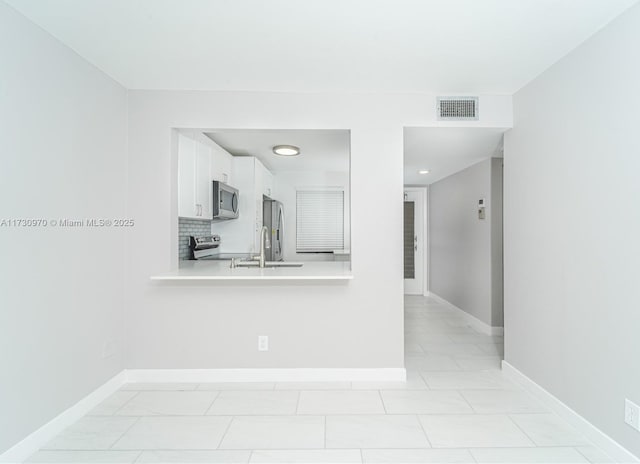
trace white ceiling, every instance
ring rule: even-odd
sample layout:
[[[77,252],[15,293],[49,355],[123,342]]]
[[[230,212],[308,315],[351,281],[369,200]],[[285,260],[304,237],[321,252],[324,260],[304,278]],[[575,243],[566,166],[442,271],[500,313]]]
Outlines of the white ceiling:
[[[134,89],[175,89],[279,91],[422,92],[460,94],[512,94],[635,2],[631,0],[136,0],[5,0],[10,4],[126,87]]]
[[[350,131],[346,130],[246,130],[242,129],[232,130],[204,130],[205,134],[230,153],[237,156],[251,155],[257,157],[271,172],[294,171],[341,172],[348,172],[350,163]],[[300,156],[286,157],[273,154],[272,147],[283,144],[288,145],[294,145],[300,148]]]
[[[404,128],[404,185],[428,185],[489,157],[502,157],[502,142],[505,129],[485,128]],[[417,172],[421,169],[428,169],[430,174],[422,175]]]

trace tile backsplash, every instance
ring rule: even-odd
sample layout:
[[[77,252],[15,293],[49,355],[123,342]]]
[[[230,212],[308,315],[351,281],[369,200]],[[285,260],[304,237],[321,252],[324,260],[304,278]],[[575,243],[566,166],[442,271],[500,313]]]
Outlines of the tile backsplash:
[[[211,227],[212,221],[208,220],[204,220],[179,218],[179,229],[178,233],[179,247],[178,246],[179,254],[179,259],[189,259],[189,236],[196,236],[211,235]]]

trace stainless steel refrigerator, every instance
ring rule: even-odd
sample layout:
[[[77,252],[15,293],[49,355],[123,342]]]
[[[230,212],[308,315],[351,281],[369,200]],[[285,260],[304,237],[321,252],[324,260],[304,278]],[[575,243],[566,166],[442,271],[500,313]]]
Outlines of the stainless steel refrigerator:
[[[266,249],[266,259],[269,261],[283,261],[284,231],[284,213],[283,204],[278,201],[265,198],[263,202],[263,224],[270,232],[270,248]]]

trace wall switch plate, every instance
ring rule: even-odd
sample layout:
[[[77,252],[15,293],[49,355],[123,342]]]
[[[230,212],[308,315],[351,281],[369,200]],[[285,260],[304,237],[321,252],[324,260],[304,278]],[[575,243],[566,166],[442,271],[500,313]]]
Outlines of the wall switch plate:
[[[640,431],[640,406],[625,398],[625,422],[636,430]]]
[[[480,207],[479,209],[478,207],[478,218],[479,220],[483,220],[486,218],[485,209],[484,207]]]
[[[269,341],[268,336],[258,336],[258,351],[268,351],[269,349]]]

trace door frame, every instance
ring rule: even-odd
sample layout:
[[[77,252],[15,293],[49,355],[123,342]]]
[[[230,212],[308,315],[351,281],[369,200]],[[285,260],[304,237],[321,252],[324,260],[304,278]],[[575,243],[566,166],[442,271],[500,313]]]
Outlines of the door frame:
[[[416,223],[415,226],[421,229],[422,240],[418,239],[423,251],[422,264],[423,277],[422,288],[422,295],[427,296],[429,292],[428,283],[429,270],[428,225],[428,186],[414,186],[408,185],[403,187],[403,203],[404,201],[404,194],[409,192],[413,193],[417,193],[422,204],[422,220],[420,224]],[[420,233],[416,234],[420,237]]]

